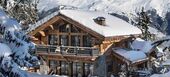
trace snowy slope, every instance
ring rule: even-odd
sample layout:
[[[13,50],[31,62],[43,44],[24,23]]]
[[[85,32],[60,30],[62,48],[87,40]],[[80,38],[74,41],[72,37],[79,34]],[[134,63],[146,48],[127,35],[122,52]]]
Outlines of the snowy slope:
[[[64,5],[76,7],[80,9],[91,10],[96,10],[103,11],[111,13],[119,13],[119,14],[123,12],[124,13],[126,13],[126,15],[130,15],[131,13],[134,14],[142,9],[140,8],[143,7],[147,10],[152,9],[156,9],[158,14],[159,15],[163,17],[165,16],[166,12],[170,11],[170,0],[40,0],[40,3],[38,4],[38,8],[40,12],[42,11],[46,11],[53,8],[58,6],[60,5]]]

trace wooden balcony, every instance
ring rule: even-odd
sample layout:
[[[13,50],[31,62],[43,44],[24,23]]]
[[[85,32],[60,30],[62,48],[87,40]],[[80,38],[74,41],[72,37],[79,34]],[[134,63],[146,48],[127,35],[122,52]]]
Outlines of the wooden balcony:
[[[47,56],[49,60],[53,60],[68,61],[76,61],[89,62],[93,62],[96,58],[97,57],[98,57],[100,53],[99,54],[99,49],[97,48],[89,47],[85,47],[69,46],[61,46],[45,45],[36,45],[36,50],[35,50],[37,55],[42,56]]]
[[[99,49],[98,48],[88,47],[84,47],[70,46],[60,46],[46,45],[36,45],[36,53],[49,53],[56,54],[71,55],[75,55],[90,56],[98,56],[99,54]]]

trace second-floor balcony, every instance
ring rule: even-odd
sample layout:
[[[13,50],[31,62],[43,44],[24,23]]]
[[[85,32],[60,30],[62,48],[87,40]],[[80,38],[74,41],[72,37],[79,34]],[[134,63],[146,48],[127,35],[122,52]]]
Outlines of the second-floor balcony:
[[[36,51],[35,49],[36,53],[42,53],[55,54],[70,55],[85,56],[97,56],[101,53],[99,53],[99,49],[98,48],[90,47],[85,47],[71,46],[61,46],[47,45],[36,45]]]

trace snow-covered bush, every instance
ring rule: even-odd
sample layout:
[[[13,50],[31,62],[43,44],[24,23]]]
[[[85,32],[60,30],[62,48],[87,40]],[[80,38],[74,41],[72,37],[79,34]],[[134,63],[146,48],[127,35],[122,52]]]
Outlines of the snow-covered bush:
[[[0,10],[0,35],[2,35],[0,46],[0,75],[3,77],[27,77],[27,75],[23,73],[25,72],[20,70],[21,67],[32,67],[37,64],[35,63],[39,60],[34,56],[33,57],[31,53],[30,55],[31,50],[34,48],[34,45],[30,40],[29,36],[27,35],[22,31],[20,26],[16,20],[10,18],[6,15],[4,11]]]

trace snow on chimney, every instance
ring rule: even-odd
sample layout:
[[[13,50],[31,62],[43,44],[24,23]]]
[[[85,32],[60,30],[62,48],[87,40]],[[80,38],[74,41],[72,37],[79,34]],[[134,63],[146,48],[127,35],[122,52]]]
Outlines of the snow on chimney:
[[[94,19],[95,23],[99,24],[100,25],[105,26],[106,25],[105,20],[105,18],[103,17],[98,17]]]

